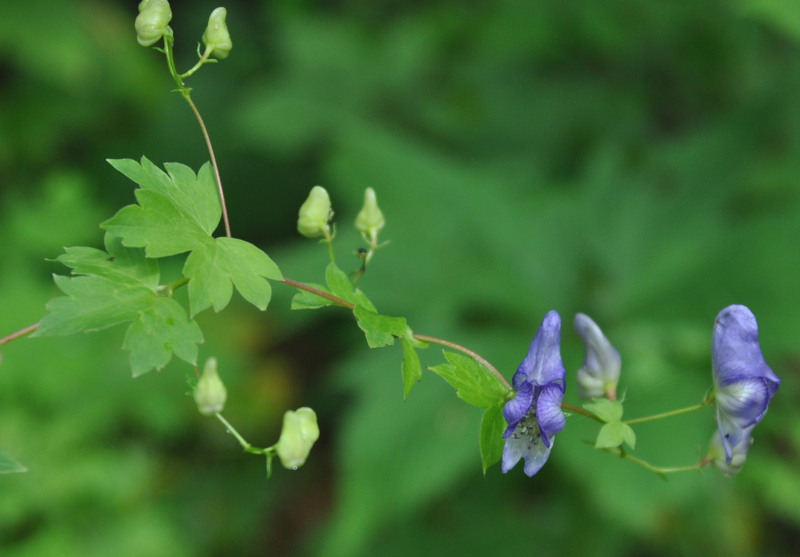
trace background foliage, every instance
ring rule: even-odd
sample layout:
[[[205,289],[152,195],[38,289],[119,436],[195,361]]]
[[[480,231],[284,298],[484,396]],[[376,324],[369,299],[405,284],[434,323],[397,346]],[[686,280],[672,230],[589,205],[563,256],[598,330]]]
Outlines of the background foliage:
[[[321,283],[326,251],[294,233],[296,210],[314,183],[329,188],[340,225],[337,242],[342,266],[358,243],[349,230],[366,186],[375,188],[389,224],[383,235],[390,240],[360,284],[384,313],[406,316],[415,331],[455,340],[485,355],[510,378],[545,312],[555,307],[565,318],[563,357],[573,374],[583,355],[569,324],[576,310],[591,314],[622,353],[628,417],[699,402],[710,386],[709,345],[713,317],[725,304],[745,303],[758,315],[765,356],[784,381],[741,474],[730,480],[711,471],[672,478],[669,482],[588,448],[595,426],[579,416],[571,417],[546,467],[531,481],[518,470],[504,477],[495,466],[483,478],[477,445],[480,410],[463,404],[441,378],[429,373],[403,403],[399,347],[371,351],[345,311],[289,312],[290,289],[278,286],[266,315],[240,302],[221,315],[199,314],[206,339],[200,358],[216,354],[230,392],[228,415],[254,443],[273,443],[284,409],[307,405],[319,412],[322,436],[303,469],[264,480],[263,461],[246,457],[215,421],[199,416],[187,392],[185,363],[173,362],[161,373],[130,379],[120,329],[75,337],[20,340],[4,348],[0,379],[0,446],[30,472],[0,476],[0,544],[4,555],[363,555],[511,554],[560,555],[789,555],[800,540],[800,390],[798,386],[800,190],[800,12],[790,0],[665,2],[617,1],[237,2],[227,4],[234,48],[230,58],[191,80],[218,150],[235,235],[265,247],[288,277]],[[135,44],[135,2],[36,0],[6,6],[0,19],[0,176],[0,333],[35,323],[56,291],[49,274],[66,270],[52,261],[66,245],[103,245],[98,223],[132,200],[132,184],[103,161],[108,158],[147,158],[199,167],[207,158],[194,119],[172,87],[161,57]],[[703,452],[714,427],[711,409],[662,424],[639,425],[636,453],[665,465],[691,463]],[[213,3],[174,1],[177,52],[187,68]],[[424,365],[441,363],[440,352],[422,351]]]

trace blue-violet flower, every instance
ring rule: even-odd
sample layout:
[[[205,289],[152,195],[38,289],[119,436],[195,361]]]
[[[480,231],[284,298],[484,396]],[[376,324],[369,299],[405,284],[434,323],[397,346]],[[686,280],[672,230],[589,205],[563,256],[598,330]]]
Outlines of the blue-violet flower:
[[[621,358],[618,352],[611,344],[593,320],[584,314],[578,313],[575,318],[574,325],[576,331],[582,339],[585,346],[586,354],[585,360],[577,374],[580,396],[586,399],[601,397],[606,397],[612,400],[616,400],[616,389],[620,376]]]
[[[518,368],[513,378],[513,386],[517,394],[503,407],[503,414],[509,425],[503,435],[505,441],[501,466],[503,474],[507,472],[521,459],[525,459],[524,472],[529,476],[535,475],[547,461],[554,441],[554,436],[564,428],[566,419],[560,407],[565,388],[565,371],[560,352],[560,330],[561,324],[559,314],[553,310],[546,315],[530,346],[528,353]]]
[[[749,448],[752,430],[763,417],[772,398],[778,389],[780,380],[766,363],[759,344],[757,322],[752,312],[744,305],[731,305],[722,310],[715,320],[712,345],[712,364],[719,435],[719,439],[724,450],[726,464],[738,471]]]

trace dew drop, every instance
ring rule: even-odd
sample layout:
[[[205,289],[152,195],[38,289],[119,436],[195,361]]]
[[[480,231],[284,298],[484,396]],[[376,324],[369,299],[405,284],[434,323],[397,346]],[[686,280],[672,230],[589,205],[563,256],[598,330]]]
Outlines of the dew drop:
[[[298,471],[298,466],[293,466],[292,469],[296,471],[297,469]]]

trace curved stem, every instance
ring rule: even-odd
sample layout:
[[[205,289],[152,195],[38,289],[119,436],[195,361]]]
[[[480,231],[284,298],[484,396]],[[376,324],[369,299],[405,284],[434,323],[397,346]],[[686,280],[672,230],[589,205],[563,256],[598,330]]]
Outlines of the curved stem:
[[[269,449],[262,449],[255,447],[246,441],[230,423],[219,413],[215,413],[216,418],[226,426],[226,430],[234,436],[246,452],[254,454],[265,454]]]
[[[41,324],[41,322],[38,322],[19,330],[4,337],[0,338],[0,346],[1,346],[31,333],[35,331]]]
[[[199,65],[184,74],[179,74],[175,65],[173,48],[174,38],[171,28],[167,27],[167,30],[164,36],[164,51],[167,61],[169,71],[177,85],[177,90],[186,101],[195,115],[197,119],[208,150],[216,181],[219,195],[226,235],[228,238],[232,237],[231,232],[226,203],[219,170],[211,140],[203,119],[199,111],[190,96],[191,88],[186,87],[182,78],[192,75]],[[201,56],[201,65],[207,61],[207,56],[205,53],[206,61]]]
[[[648,470],[653,472],[665,479],[667,474],[679,473],[699,470],[710,463],[707,459],[703,459],[692,465],[676,467],[662,467],[656,466],[642,459],[633,456],[622,449],[618,448],[618,451],[610,451],[623,459],[628,460],[643,467]]]
[[[189,94],[189,90],[182,90],[181,93],[194,113],[200,126],[209,154],[217,185],[226,235],[228,238],[232,237],[230,225],[227,210],[226,203],[219,170],[211,140],[203,119],[198,109],[191,99]]]
[[[467,355],[488,369],[492,373],[510,390],[512,390],[511,386],[503,375],[490,363],[484,358],[475,352],[463,346],[456,343],[435,337],[413,333],[413,337],[418,340],[446,347],[457,350]]]
[[[512,390],[511,386],[503,375],[487,360],[475,352],[463,346],[453,342],[431,336],[414,333],[413,338],[425,342],[435,344],[457,350],[467,355],[488,369],[494,375],[510,390]],[[315,295],[328,300],[341,307],[351,310],[355,309],[355,305],[338,297],[305,284],[286,277],[283,277],[282,282],[295,288],[309,292]]]
[[[711,404],[714,400],[713,394],[707,397],[704,401],[698,404],[691,406],[679,409],[658,414],[630,420],[625,420],[623,423],[630,425],[652,421],[675,416],[699,410]]]

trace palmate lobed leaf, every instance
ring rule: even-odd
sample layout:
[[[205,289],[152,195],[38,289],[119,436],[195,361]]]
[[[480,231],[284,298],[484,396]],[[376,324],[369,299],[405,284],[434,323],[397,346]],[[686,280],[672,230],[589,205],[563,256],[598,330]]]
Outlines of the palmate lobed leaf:
[[[365,334],[369,348],[377,348],[393,344],[395,338],[403,338],[409,330],[405,318],[399,317],[392,317],[379,314],[374,310],[359,304],[354,307],[353,312],[359,326]]]
[[[65,253],[57,257],[57,261],[72,269],[72,275],[92,275],[105,277],[123,283],[136,284],[154,289],[158,286],[160,275],[158,265],[155,261],[145,258],[143,249],[126,248],[122,246],[121,239],[110,234],[105,234],[105,246],[107,251],[82,246],[65,248]]]
[[[239,239],[223,237],[204,244],[189,255],[183,270],[185,277],[189,278],[188,288],[190,301],[190,314],[193,316],[204,309],[211,307],[216,311],[220,311],[229,303],[234,286],[245,299],[262,310],[266,309],[271,297],[271,287],[267,279],[279,280],[283,277],[277,266],[262,250],[251,244]]]
[[[183,360],[193,365],[197,365],[198,344],[204,341],[201,330],[194,320],[189,319],[183,306],[173,299],[162,297],[154,300],[151,306],[140,314],[139,318],[131,324],[126,333],[123,343],[123,348],[131,351],[129,360],[133,376],[136,377],[154,368],[160,371],[171,359],[173,353]]]
[[[211,237],[221,218],[221,209],[212,172],[209,163],[205,164],[196,175],[190,168],[178,163],[165,163],[168,173],[163,172],[143,156],[141,164],[129,159],[109,161],[113,166],[140,186],[134,193],[139,204],[123,207],[115,216],[100,224],[102,228],[121,238],[124,246],[145,248],[146,256],[156,258],[183,253],[209,244]]]
[[[47,314],[42,318],[40,327],[35,331],[34,336],[52,336],[97,331],[136,319],[140,312],[148,308],[156,295],[154,291],[141,285],[121,283],[104,277],[92,276],[81,276],[70,278],[54,274],[55,284],[67,295],[54,298],[46,304]]]

